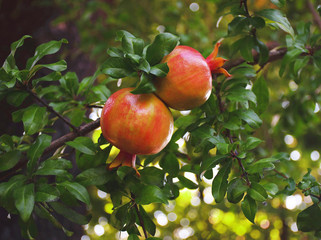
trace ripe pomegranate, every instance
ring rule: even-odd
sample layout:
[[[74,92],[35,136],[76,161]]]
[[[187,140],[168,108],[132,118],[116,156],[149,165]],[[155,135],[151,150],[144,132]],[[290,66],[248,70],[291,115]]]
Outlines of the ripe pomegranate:
[[[165,147],[170,140],[174,129],[173,118],[170,111],[162,101],[152,93],[146,94],[139,94],[135,95],[130,92],[134,88],[125,88],[116,92],[109,97],[102,111],[100,122],[103,136],[111,143],[121,150],[116,159],[107,167],[110,169],[118,167],[121,165],[132,166],[139,175],[135,167],[136,154],[141,154],[145,155],[158,153],[160,151]]]
[[[187,46],[178,46],[169,54],[163,58],[162,63],[166,62],[169,68],[169,71],[166,77],[157,79],[153,82],[156,88],[156,94],[170,107],[177,110],[189,110],[199,106],[206,102],[210,95],[212,90],[212,73],[222,73],[228,76],[230,76],[225,69],[221,68],[226,60],[222,58],[216,58],[220,44],[219,42],[206,60],[197,50]]]

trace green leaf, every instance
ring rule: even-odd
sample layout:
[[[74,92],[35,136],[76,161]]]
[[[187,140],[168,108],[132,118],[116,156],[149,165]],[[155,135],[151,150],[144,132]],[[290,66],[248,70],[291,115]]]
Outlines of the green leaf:
[[[217,155],[213,157],[207,157],[202,161],[201,166],[201,171],[203,172],[204,170],[208,170],[213,168],[218,164],[222,162],[223,160],[227,158],[227,156],[225,155]]]
[[[127,240],[139,240],[139,237],[135,234],[131,234],[129,235]]]
[[[248,173],[252,174],[257,173],[262,173],[264,169],[265,170],[271,170],[275,168],[275,165],[272,163],[278,161],[278,159],[270,158],[263,158],[265,159],[261,159],[249,165]]]
[[[34,88],[38,83],[43,81],[47,82],[54,81],[58,81],[61,77],[61,73],[59,72],[51,72],[51,73],[42,77],[35,79],[32,80],[32,84]]]
[[[246,218],[254,224],[254,220],[257,210],[257,206],[256,201],[252,199],[252,198],[247,195],[243,200],[241,204],[241,208],[243,213]]]
[[[242,200],[244,193],[247,191],[248,187],[243,179],[237,178],[235,178],[229,183],[227,191],[227,198],[229,202],[233,203],[237,203]]]
[[[153,42],[147,47],[146,52],[146,60],[151,64],[149,65],[153,66],[157,64],[160,63],[164,56],[168,55],[178,44],[180,39],[176,36],[172,34],[168,33],[159,33],[155,38]]]
[[[60,41],[51,41],[40,45],[36,48],[35,53],[33,57],[28,59],[26,66],[26,70],[27,68],[29,70],[33,68],[38,61],[42,58],[47,55],[53,54],[59,51],[61,47],[62,43],[67,43],[69,42],[65,39],[61,39]]]
[[[321,229],[320,223],[321,221],[321,211],[319,206],[317,205],[319,204],[313,204],[313,205],[307,208],[298,214],[297,218],[297,222],[298,230],[303,231],[301,232],[320,231]]]
[[[122,48],[125,52],[134,54],[141,55],[143,51],[145,45],[143,40],[139,38],[131,37],[124,35],[122,38]]]
[[[31,146],[28,151],[27,154],[27,156],[29,160],[27,164],[27,168],[29,173],[30,173],[34,170],[35,166],[36,165],[38,160],[46,148],[50,145],[52,138],[51,136],[44,134],[39,135],[36,140]]]
[[[136,94],[150,93],[156,91],[156,89],[154,85],[151,80],[152,80],[152,76],[149,74],[145,74],[147,73],[143,72],[140,78],[140,82],[138,86],[133,90],[132,89],[131,93]]]
[[[60,194],[59,190],[55,187],[49,184],[43,183],[42,183],[36,186],[35,202],[48,202],[55,201],[59,199]]]
[[[280,8],[284,7],[286,3],[286,0],[271,0],[271,2],[275,5]]]
[[[243,150],[246,151],[248,151],[254,149],[264,141],[255,137],[251,137],[251,136],[247,138],[245,142],[241,145]]]
[[[14,167],[19,161],[21,157],[21,152],[17,150],[14,150],[7,152],[0,155],[0,172],[8,170]]]
[[[154,236],[156,232],[156,226],[153,222],[149,215],[146,212],[142,206],[139,206],[139,210],[143,221],[146,229],[150,234]]]
[[[256,109],[259,114],[261,114],[266,110],[269,103],[269,92],[267,84],[263,76],[263,75],[257,79],[254,84],[252,90],[255,94],[256,96],[257,104]]]
[[[88,169],[80,173],[75,179],[77,182],[84,186],[95,185],[97,186],[105,184],[111,179],[112,175],[110,171],[106,170],[106,168],[98,167],[99,168],[94,168]]]
[[[253,57],[252,50],[253,49],[255,44],[254,41],[253,37],[249,36],[247,36],[239,40],[241,42],[239,43],[242,47],[239,48],[241,54],[244,59],[248,62],[252,62],[254,61]]]
[[[164,182],[164,177],[165,173],[161,169],[154,167],[144,167],[141,171],[140,169],[141,178],[142,182],[143,182],[149,185],[155,185],[159,187],[163,187]]]
[[[228,184],[228,177],[231,169],[232,163],[232,161],[229,161],[223,165],[220,169],[218,173],[215,177],[212,184],[212,194],[217,204],[223,200],[227,190]]]
[[[69,96],[74,96],[77,94],[79,86],[79,80],[77,74],[74,72],[69,72],[63,76],[60,80],[60,83],[63,88],[71,95]]]
[[[19,187],[23,185],[23,184],[27,179],[25,175],[23,175],[19,174],[11,178],[10,179],[8,182],[4,182],[0,183],[0,196],[3,203],[7,202],[10,199],[12,191]]]
[[[187,188],[190,189],[197,189],[198,187],[198,185],[192,181],[181,175],[178,175],[179,182],[182,186]]]
[[[12,91],[7,97],[7,102],[11,105],[15,106],[16,107],[20,106],[26,98],[28,95],[29,97],[29,93],[25,91],[21,91],[17,90],[19,91]]]
[[[72,194],[75,198],[87,204],[88,206],[90,203],[90,198],[88,192],[85,187],[78,183],[74,182],[64,181],[66,182],[59,183],[58,185],[66,188],[66,190]]]
[[[255,44],[258,48],[260,54],[259,57],[259,65],[263,66],[268,60],[269,58],[269,50],[267,46],[262,42],[256,38],[255,40]]]
[[[298,49],[294,48],[296,49],[293,49],[289,51],[287,51],[287,52],[283,58],[280,68],[279,72],[279,76],[282,77],[283,73],[284,74],[286,66],[288,66],[290,62],[291,62],[297,59],[297,58],[302,52],[302,50]]]
[[[236,111],[235,112],[239,117],[247,123],[248,123],[249,126],[253,128],[259,128],[262,123],[262,121],[256,113],[251,109],[244,109]]]
[[[72,141],[66,142],[67,145],[72,147],[76,149],[80,152],[90,155],[95,155],[96,151],[96,148],[94,144],[90,138],[88,137],[78,137]]]
[[[243,32],[244,31],[249,30],[250,20],[251,19],[243,16],[235,16],[232,21],[228,24],[228,36],[235,36]]]
[[[67,235],[65,236],[71,237],[73,234],[74,233],[64,228],[61,224],[46,208],[41,205],[36,205],[35,207],[35,211],[37,215],[41,218],[49,220],[54,226],[62,230]]]
[[[262,28],[266,27],[265,26],[265,20],[262,18],[258,16],[252,16],[254,17],[250,17],[249,20],[250,24],[257,29]]]
[[[250,197],[255,200],[261,202],[266,200],[268,196],[266,191],[263,186],[258,183],[254,182],[252,182],[250,187],[247,192]]]
[[[167,73],[169,72],[169,68],[167,64],[168,63],[161,63],[156,65],[152,67],[151,66],[150,73],[158,77],[166,77]]]
[[[117,41],[121,41],[124,36],[128,37],[135,38],[135,36],[129,32],[124,30],[120,30],[116,32],[116,36],[115,40]]]
[[[34,105],[33,105],[29,107],[23,112],[22,122],[23,120],[24,127],[26,134],[31,135],[35,134],[37,132],[45,126],[47,122],[46,108],[45,107],[41,107]]]
[[[110,57],[103,63],[102,68],[102,72],[114,78],[120,78],[130,76],[134,71],[133,67],[130,64],[125,58],[115,57]]]
[[[141,186],[138,191],[136,195],[136,199],[135,199],[137,204],[146,205],[152,203],[162,203],[166,204],[168,203],[168,199],[167,198],[163,192],[159,187],[152,185],[148,185],[146,186]]]
[[[274,196],[278,193],[279,189],[277,185],[273,183],[267,183],[262,186],[266,189],[267,193],[268,192],[273,196]]]
[[[10,47],[11,51],[9,55],[5,61],[3,65],[4,70],[7,72],[9,72],[10,69],[15,69],[16,67],[14,57],[16,50],[24,44],[24,40],[27,38],[31,38],[32,37],[28,35],[24,35],[23,37],[16,41],[12,43]]]
[[[18,210],[22,220],[25,222],[29,219],[33,210],[35,201],[34,185],[32,182],[31,184],[25,185],[14,190],[14,199],[15,205],[17,209]]]
[[[257,103],[256,96],[251,90],[245,89],[241,87],[236,87],[229,90],[227,96],[226,96],[230,101],[239,102],[250,101],[254,103],[255,104]]]
[[[122,57],[120,58],[124,57],[124,53],[123,51],[119,49],[114,47],[111,47],[107,49],[107,54],[111,57]]]
[[[60,61],[53,63],[49,64],[45,64],[35,65],[30,71],[28,75],[28,79],[31,79],[40,69],[45,68],[55,71],[61,72],[67,69],[67,64],[65,60],[60,60]]]
[[[89,216],[84,216],[80,214],[72,209],[58,202],[51,202],[50,205],[53,209],[54,211],[63,216],[69,220],[80,225],[84,225],[88,223],[89,222],[91,217]]]
[[[283,16],[282,12],[276,9],[265,9],[257,13],[259,15],[277,23],[278,26],[283,30],[288,33],[293,37],[294,37],[294,31],[292,27],[287,18]]]
[[[171,152],[169,152],[163,157],[162,158],[159,163],[163,170],[170,174],[172,177],[176,177],[178,175],[179,169],[179,163],[175,154]]]
[[[82,123],[84,121],[84,117],[86,117],[86,111],[88,110],[84,109],[76,108],[72,110],[68,115],[69,118],[72,125],[76,127],[79,127]]]

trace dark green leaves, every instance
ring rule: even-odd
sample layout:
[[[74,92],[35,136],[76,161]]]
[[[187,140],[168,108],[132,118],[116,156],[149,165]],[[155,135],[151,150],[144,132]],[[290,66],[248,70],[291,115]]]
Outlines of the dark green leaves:
[[[76,149],[80,152],[90,155],[95,155],[96,149],[95,145],[89,137],[79,137],[75,139],[75,140],[67,142],[66,144]]]
[[[22,220],[25,222],[29,219],[34,207],[35,199],[34,186],[33,182],[32,184],[25,185],[14,190],[14,193],[15,205],[17,209],[18,210]]]
[[[237,203],[242,200],[244,193],[247,191],[248,187],[243,179],[237,178],[235,178],[229,183],[227,193],[227,198],[229,202],[233,203]]]
[[[53,202],[49,204],[53,209],[54,211],[63,216],[71,221],[76,223],[80,225],[84,225],[88,223],[90,219],[90,217],[84,216],[69,208],[62,204],[58,202]]]
[[[241,208],[244,215],[247,219],[253,223],[254,223],[254,219],[257,211],[257,206],[256,201],[252,199],[252,198],[247,195],[244,199],[241,204]]]
[[[155,39],[152,44],[149,45],[146,50],[146,60],[153,66],[157,64],[162,60],[164,56],[168,55],[178,44],[180,39],[176,36],[172,34],[168,33],[161,33],[155,37]]]
[[[179,163],[177,158],[174,153],[168,153],[161,159],[160,163],[159,163],[161,167],[173,177],[177,176],[179,171]]]
[[[293,38],[294,34],[294,31],[292,27],[287,18],[283,16],[282,12],[276,9],[265,9],[261,11],[257,13],[257,14],[270,20],[275,22],[279,28],[280,28],[291,35]]]
[[[253,182],[252,181],[251,186],[247,192],[249,196],[253,199],[257,201],[261,201],[261,202],[266,200],[268,196],[266,191],[263,186],[262,187],[259,183]]]
[[[134,71],[127,59],[119,57],[110,57],[110,58],[106,60],[102,67],[102,72],[114,78],[120,78],[125,77],[131,75]]]
[[[298,214],[297,221],[298,230],[305,232],[316,231],[320,231],[321,229],[320,223],[321,221],[321,210],[319,204],[313,204],[313,205],[307,208]]]
[[[68,191],[77,199],[87,204],[88,206],[90,203],[90,198],[88,193],[85,187],[78,183],[74,182],[64,181],[66,182],[59,183],[59,187],[60,186],[64,187]]]
[[[136,199],[136,203],[139,204],[146,205],[154,202],[155,203],[163,203],[167,204],[168,201],[167,198],[163,192],[159,187],[151,185],[147,185],[141,187],[136,194],[137,194]]]
[[[26,66],[27,69],[32,69],[38,61],[46,55],[54,54],[60,50],[62,43],[67,43],[69,42],[65,39],[63,39],[59,41],[51,41],[40,45],[36,48],[35,53],[33,57],[28,59]]]
[[[257,109],[258,114],[262,114],[267,108],[269,101],[269,92],[267,84],[263,76],[260,76],[255,82],[252,89],[256,96],[257,104],[256,111]]]
[[[0,155],[0,172],[8,170],[15,166],[19,161],[21,157],[21,152],[17,150],[11,150],[13,151],[9,151]]]
[[[79,183],[85,186],[94,185],[98,186],[101,185],[105,184],[110,180],[112,176],[110,171],[107,171],[106,168],[102,168],[100,167],[98,168],[94,168],[88,169],[82,172],[78,175],[77,176],[75,180]]]
[[[43,134],[39,136],[38,136],[35,142],[30,148],[28,151],[27,155],[29,159],[27,166],[28,167],[28,171],[31,172],[33,171],[38,159],[42,154],[45,149],[50,145],[52,137],[48,135],[44,134]]]
[[[34,105],[33,105],[29,107],[24,111],[22,119],[24,126],[25,132],[29,135],[31,135],[39,131],[46,125],[47,121],[47,114],[46,109],[45,107],[41,107]]]
[[[233,162],[229,161],[223,165],[216,176],[215,177],[212,184],[212,194],[216,202],[218,203],[222,201],[226,193],[228,184],[228,176],[230,172],[232,164],[232,163]]]

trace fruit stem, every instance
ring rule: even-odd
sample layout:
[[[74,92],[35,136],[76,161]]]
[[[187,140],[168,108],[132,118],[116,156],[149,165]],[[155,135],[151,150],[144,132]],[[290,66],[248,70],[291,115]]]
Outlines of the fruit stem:
[[[116,157],[107,167],[108,170],[113,170],[111,169],[117,168],[121,166],[125,166],[132,167],[135,171],[138,177],[140,177],[140,173],[137,171],[136,166],[136,155],[134,154],[128,153],[124,151],[120,150],[119,154]]]

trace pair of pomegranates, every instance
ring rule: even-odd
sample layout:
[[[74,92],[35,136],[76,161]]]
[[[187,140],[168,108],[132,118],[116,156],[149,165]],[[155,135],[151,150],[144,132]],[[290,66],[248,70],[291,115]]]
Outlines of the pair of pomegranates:
[[[156,90],[155,94],[151,93],[145,94],[131,94],[132,88],[128,88],[122,89],[112,94],[105,104],[101,116],[100,123],[103,136],[111,143],[115,146],[120,149],[120,153],[108,167],[110,169],[116,168],[120,166],[129,166],[134,168],[139,176],[135,166],[136,155],[146,155],[158,153],[167,145],[171,138],[174,128],[174,123],[172,115],[168,107],[178,110],[188,110],[199,106],[206,102],[210,95],[212,90],[212,73],[222,73],[227,77],[231,76],[222,67],[226,59],[216,57],[220,43],[217,43],[213,51],[206,59],[196,50],[187,46],[177,46],[171,53],[164,57],[162,62],[166,62],[169,68],[169,72],[165,78],[156,79],[154,83]]]

